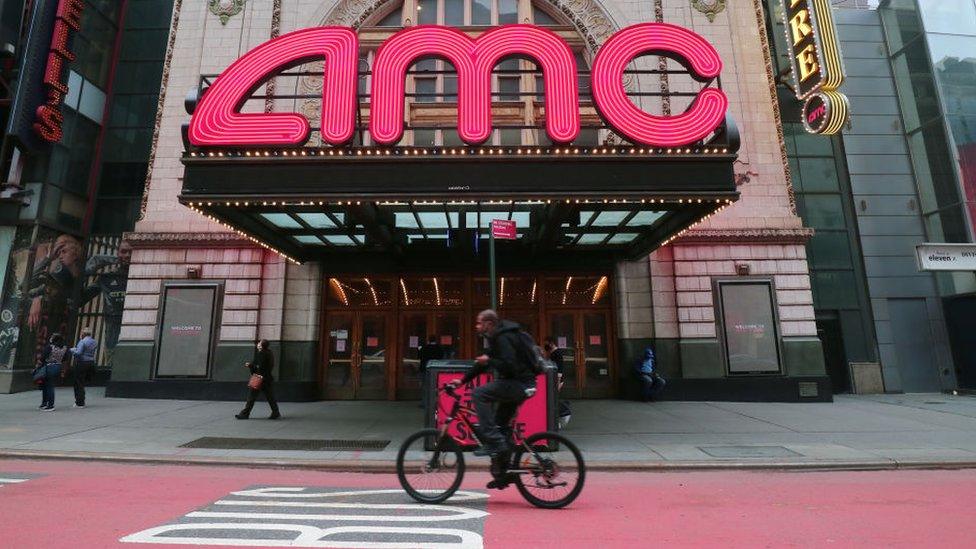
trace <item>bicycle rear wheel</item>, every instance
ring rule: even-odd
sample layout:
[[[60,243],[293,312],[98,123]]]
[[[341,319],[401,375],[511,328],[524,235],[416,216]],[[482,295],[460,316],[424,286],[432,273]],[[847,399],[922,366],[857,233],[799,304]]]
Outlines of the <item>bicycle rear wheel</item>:
[[[463,454],[451,438],[446,435],[442,438],[439,430],[431,428],[419,431],[409,436],[402,445],[397,455],[396,468],[400,484],[407,493],[418,502],[432,504],[443,502],[453,495],[461,485],[465,468],[465,464]]]
[[[524,443],[534,450],[528,453],[523,445],[517,448],[512,462],[517,472],[516,486],[524,498],[537,507],[552,509],[561,508],[573,502],[581,492],[585,478],[585,465],[581,453],[573,443],[561,435],[550,432],[540,432],[528,437]],[[558,450],[550,450],[545,448],[554,448],[554,443],[558,445]]]

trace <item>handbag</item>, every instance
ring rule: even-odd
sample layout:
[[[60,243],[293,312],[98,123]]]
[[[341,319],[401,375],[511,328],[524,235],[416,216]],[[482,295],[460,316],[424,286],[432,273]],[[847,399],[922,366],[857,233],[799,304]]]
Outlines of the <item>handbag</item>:
[[[255,373],[250,376],[248,383],[248,387],[253,390],[258,390],[262,387],[263,381],[263,376],[259,374]]]
[[[46,365],[39,365],[32,370],[32,374],[33,384],[40,385],[44,383],[46,376]]]

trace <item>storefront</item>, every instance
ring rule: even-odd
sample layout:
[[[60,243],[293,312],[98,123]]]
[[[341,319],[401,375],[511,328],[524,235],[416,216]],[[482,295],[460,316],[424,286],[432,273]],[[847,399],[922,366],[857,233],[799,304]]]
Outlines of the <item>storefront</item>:
[[[621,3],[434,1],[381,2],[368,8],[352,2],[304,8],[277,1],[269,18],[228,16],[216,24],[201,8],[184,6],[176,19],[167,79],[193,87],[185,97],[170,90],[165,98],[144,217],[126,237],[134,248],[121,339],[108,395],[168,398],[238,398],[254,339],[268,338],[279,359],[279,393],[287,399],[418,399],[419,347],[432,339],[449,357],[470,358],[483,348],[472,327],[476,313],[489,306],[489,226],[494,219],[515,222],[516,239],[497,242],[498,310],[540,339],[550,337],[565,350],[566,393],[569,397],[610,398],[633,395],[633,364],[648,345],[656,349],[661,371],[671,380],[669,398],[715,398],[737,400],[829,400],[803,245],[810,235],[794,212],[776,130],[776,102],[770,88],[742,77],[771,79],[762,41],[732,21],[759,23],[751,6],[731,6],[712,24],[698,11],[693,26],[647,21]],[[245,31],[251,36],[238,52],[199,57],[202,51],[221,51],[217,41]],[[188,10],[208,27],[183,26]],[[195,349],[192,360],[167,348]]]

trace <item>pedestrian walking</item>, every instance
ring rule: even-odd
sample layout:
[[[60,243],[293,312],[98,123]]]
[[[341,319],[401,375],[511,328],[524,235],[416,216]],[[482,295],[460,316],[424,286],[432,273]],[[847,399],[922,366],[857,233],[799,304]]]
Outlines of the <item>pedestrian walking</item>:
[[[63,371],[64,364],[68,357],[68,349],[62,335],[56,332],[50,338],[48,343],[44,346],[41,359],[35,370],[35,379],[40,382],[40,387],[42,394],[42,402],[38,409],[45,411],[55,411],[55,386]]]
[[[666,384],[666,380],[657,372],[655,357],[652,347],[645,348],[644,357],[638,364],[636,369],[636,373],[641,383],[641,396],[643,401],[648,402],[655,400],[661,392]]]
[[[86,384],[90,383],[93,376],[98,343],[92,336],[91,328],[82,328],[81,337],[76,346],[70,349],[74,361],[71,369],[72,375],[76,408],[86,408]]]
[[[444,349],[438,342],[436,335],[432,334],[428,338],[428,342],[421,346],[418,351],[419,365],[419,370],[421,377],[422,394],[421,407],[426,408],[429,397],[428,393],[429,389],[427,370],[428,365],[431,360],[440,360],[444,358]]]
[[[248,419],[259,392],[263,392],[272,412],[268,419],[276,420],[281,417],[273,389],[274,381],[272,372],[274,367],[274,359],[269,347],[269,342],[265,338],[257,342],[255,354],[251,362],[245,363],[252,375],[248,385],[249,391],[244,409],[234,416],[238,419]]]

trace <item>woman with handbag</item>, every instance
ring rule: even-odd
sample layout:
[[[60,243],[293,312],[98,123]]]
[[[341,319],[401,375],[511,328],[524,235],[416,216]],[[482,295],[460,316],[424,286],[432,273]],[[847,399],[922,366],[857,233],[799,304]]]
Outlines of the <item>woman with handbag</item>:
[[[68,355],[68,349],[63,337],[59,333],[55,333],[50,337],[49,342],[44,348],[41,359],[34,371],[34,381],[40,385],[42,396],[42,402],[38,409],[44,411],[54,411],[55,395],[55,385],[63,370],[65,361]]]
[[[274,365],[273,355],[269,349],[269,342],[265,338],[257,342],[255,354],[251,362],[245,363],[245,367],[249,368],[251,375],[248,384],[249,391],[245,407],[240,413],[236,414],[236,419],[248,419],[259,391],[264,393],[272,412],[268,419],[275,420],[281,418],[273,390],[273,380],[272,372]]]

